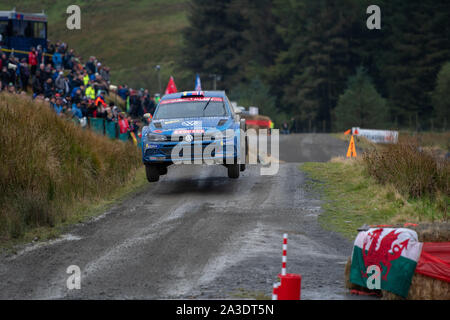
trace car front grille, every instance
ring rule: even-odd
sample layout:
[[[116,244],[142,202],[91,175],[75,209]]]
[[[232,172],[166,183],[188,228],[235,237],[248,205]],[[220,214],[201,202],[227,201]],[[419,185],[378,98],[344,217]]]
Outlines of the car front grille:
[[[193,135],[194,141],[206,141],[204,142],[210,141],[214,141],[218,140],[217,138],[210,134],[206,135],[207,134],[196,134],[198,135]],[[168,142],[183,142],[185,138],[186,135],[180,135],[182,136],[176,135],[172,135],[174,136],[167,135],[166,137]]]

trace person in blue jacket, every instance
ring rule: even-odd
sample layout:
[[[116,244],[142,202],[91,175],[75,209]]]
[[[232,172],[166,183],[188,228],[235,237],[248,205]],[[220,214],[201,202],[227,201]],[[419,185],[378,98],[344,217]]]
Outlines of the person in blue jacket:
[[[53,105],[53,107],[55,111],[58,114],[56,115],[61,115],[63,111],[63,108],[61,96],[60,98],[57,93],[56,101]]]
[[[54,67],[54,68],[58,70],[61,69],[63,61],[61,54],[58,49],[57,49],[55,53],[53,55],[52,59]]]
[[[78,102],[78,104],[73,103],[72,106],[72,111],[73,115],[79,119],[80,119],[84,116],[83,115],[81,108],[81,102]]]

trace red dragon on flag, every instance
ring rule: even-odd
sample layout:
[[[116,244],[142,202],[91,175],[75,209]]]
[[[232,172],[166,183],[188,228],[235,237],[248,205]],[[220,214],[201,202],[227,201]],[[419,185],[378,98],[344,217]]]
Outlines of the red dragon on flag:
[[[368,238],[365,239],[362,252],[365,266],[368,267],[374,265],[378,266],[382,271],[382,264],[387,268],[383,277],[383,280],[387,280],[388,275],[392,266],[391,261],[398,259],[401,255],[402,251],[408,246],[409,238],[399,244],[392,246],[393,243],[397,240],[400,233],[396,233],[396,230],[393,230],[381,239],[381,243],[377,249],[377,245],[380,239],[383,229],[378,229],[368,234]],[[368,277],[367,273],[363,272],[363,277],[367,278]],[[370,247],[366,249],[369,240],[371,240]]]

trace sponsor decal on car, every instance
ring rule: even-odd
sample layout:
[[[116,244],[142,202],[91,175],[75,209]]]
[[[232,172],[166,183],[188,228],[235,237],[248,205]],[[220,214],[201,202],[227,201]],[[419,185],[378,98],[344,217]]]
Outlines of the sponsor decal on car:
[[[160,102],[160,105],[171,104],[175,103],[192,102],[207,102],[211,100],[211,102],[223,102],[223,98],[217,97],[195,97],[195,98],[171,99],[165,100]]]
[[[200,134],[205,133],[205,130],[201,129],[196,129],[194,130],[175,130],[173,134],[176,135],[195,134]]]

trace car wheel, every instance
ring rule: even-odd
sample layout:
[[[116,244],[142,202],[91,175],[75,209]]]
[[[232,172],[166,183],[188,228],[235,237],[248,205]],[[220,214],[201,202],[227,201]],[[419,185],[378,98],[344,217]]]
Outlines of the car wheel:
[[[146,172],[147,180],[150,182],[155,182],[159,181],[160,174],[157,166],[151,165],[146,165]]]
[[[168,168],[165,166],[160,166],[158,169],[160,177],[161,176],[167,175],[168,171]]]
[[[246,170],[246,165],[244,164],[240,164],[240,171],[243,172]]]
[[[240,174],[240,165],[238,164],[230,164],[232,165],[228,165],[228,177],[232,179],[238,179]]]

